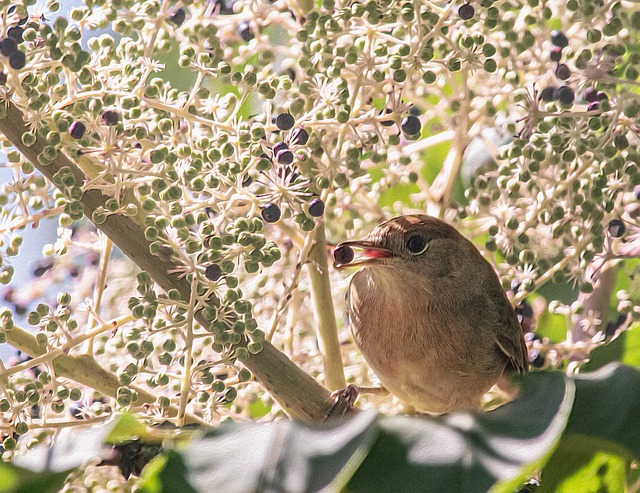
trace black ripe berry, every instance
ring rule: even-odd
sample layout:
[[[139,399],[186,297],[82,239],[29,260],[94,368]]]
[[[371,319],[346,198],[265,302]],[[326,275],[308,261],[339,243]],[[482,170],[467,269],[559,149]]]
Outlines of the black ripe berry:
[[[561,80],[566,80],[570,78],[571,76],[571,71],[569,67],[565,64],[558,64],[558,65],[555,72],[556,77]]]
[[[540,96],[541,100],[545,102],[551,102],[556,100],[557,94],[557,88],[553,86],[550,86],[545,88],[541,91]]]
[[[587,111],[596,111],[600,109],[600,105],[598,101],[596,101],[589,103],[589,105],[587,107]]]
[[[212,281],[216,281],[219,280],[222,275],[222,271],[221,267],[217,264],[213,263],[213,264],[208,265],[205,270],[205,276],[208,280]]]
[[[608,97],[606,93],[602,91],[598,91],[596,95],[596,100],[599,101],[608,100]]]
[[[619,219],[614,219],[609,222],[607,229],[610,235],[614,238],[618,238],[622,237],[625,231],[625,225],[623,221]]]
[[[384,120],[379,123],[384,126],[392,126],[394,123],[394,121],[392,120]],[[386,109],[386,114],[392,113],[392,110],[389,108]]]
[[[5,72],[0,71],[0,86],[2,86],[6,84],[7,80],[7,74],[3,73]]]
[[[238,24],[238,33],[243,40],[247,42],[253,39],[254,35],[248,22],[243,21]]]
[[[562,86],[557,90],[556,94],[557,100],[561,103],[565,105],[572,105],[575,100],[575,96],[574,92],[570,87],[566,86]]]
[[[584,98],[586,102],[592,103],[598,100],[597,95],[598,91],[595,88],[591,87],[585,90],[584,94]]]
[[[292,145],[304,145],[308,142],[309,136],[307,130],[301,127],[299,127],[292,131],[290,141]]]
[[[336,263],[340,265],[344,265],[348,264],[353,261],[355,255],[354,254],[353,250],[350,246],[342,245],[333,250],[333,257]]]
[[[10,56],[9,60],[9,64],[13,70],[19,70],[25,67],[26,63],[26,56],[24,52],[18,50]]]
[[[459,15],[461,19],[466,20],[472,19],[475,13],[475,10],[473,6],[467,3],[459,7],[458,12]]]
[[[416,116],[410,115],[403,119],[401,124],[401,128],[404,133],[409,136],[414,136],[419,134],[421,130],[421,122]]]
[[[72,138],[77,139],[81,139],[84,135],[86,131],[86,126],[83,122],[79,121],[74,121],[71,125],[69,129],[69,133]]]
[[[277,142],[272,148],[273,155],[276,156],[278,152],[288,149],[288,147],[286,143],[284,142]]]
[[[174,12],[169,19],[169,21],[179,27],[183,24],[186,18],[186,15],[184,9],[180,8]]]
[[[309,214],[313,217],[321,217],[324,213],[325,209],[325,205],[323,201],[318,198],[314,198],[309,204],[309,209],[308,207]]]
[[[102,121],[104,125],[110,126],[114,126],[118,124],[120,117],[118,113],[116,111],[112,110],[108,110],[103,113],[102,117]]]
[[[18,51],[18,43],[13,39],[8,37],[0,41],[0,53],[5,56],[9,57],[10,56]]]
[[[550,55],[550,60],[554,62],[560,62],[562,55],[562,48],[555,46],[551,48]]]
[[[551,41],[553,45],[559,47],[559,48],[563,48],[567,47],[569,43],[568,39],[565,34],[561,31],[559,31],[555,30],[551,32]]]
[[[14,40],[19,44],[23,43],[23,38],[24,28],[23,28],[19,26],[16,26],[9,28],[7,32],[8,37],[13,39]]]
[[[291,114],[287,113],[282,113],[277,116],[275,121],[277,128],[284,131],[289,130],[293,127],[295,123],[295,119]]]
[[[281,211],[278,205],[270,203],[266,205],[262,208],[261,215],[265,222],[270,223],[275,223],[280,219],[281,215]]]
[[[276,160],[279,164],[283,165],[287,165],[292,163],[294,159],[294,155],[293,154],[290,150],[286,149],[281,149],[283,150],[278,151],[276,155]]]

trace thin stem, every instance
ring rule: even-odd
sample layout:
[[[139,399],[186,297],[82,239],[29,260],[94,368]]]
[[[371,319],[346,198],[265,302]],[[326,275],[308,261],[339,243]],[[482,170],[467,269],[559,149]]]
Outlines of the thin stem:
[[[99,314],[103,295],[106,287],[106,277],[108,269],[110,257],[113,245],[111,239],[105,236],[104,244],[99,266],[97,283],[95,287],[93,305],[93,313]],[[93,336],[89,341],[87,350],[87,354],[92,355],[93,353],[94,342],[95,338]],[[89,320],[89,327],[92,327],[96,321],[93,315],[90,315]]]
[[[346,384],[336,321],[328,267],[326,247],[326,237],[324,225],[322,221],[316,229],[315,244],[310,253],[309,257],[311,261],[308,265],[311,284],[311,290],[318,340],[323,359],[325,374],[325,382],[330,391],[344,388]]]
[[[187,320],[185,327],[186,332],[185,337],[185,352],[184,371],[177,418],[177,422],[180,427],[184,425],[184,419],[191,389],[192,358],[194,335],[193,327],[195,306],[197,298],[197,293],[198,279],[194,272],[192,275],[190,301]]]

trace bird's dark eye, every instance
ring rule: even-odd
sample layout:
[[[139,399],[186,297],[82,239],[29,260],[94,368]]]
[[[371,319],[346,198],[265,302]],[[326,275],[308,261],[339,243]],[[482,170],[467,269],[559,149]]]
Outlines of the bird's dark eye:
[[[409,251],[414,254],[421,254],[426,250],[427,244],[426,240],[422,236],[418,235],[413,235],[406,241],[406,246]]]

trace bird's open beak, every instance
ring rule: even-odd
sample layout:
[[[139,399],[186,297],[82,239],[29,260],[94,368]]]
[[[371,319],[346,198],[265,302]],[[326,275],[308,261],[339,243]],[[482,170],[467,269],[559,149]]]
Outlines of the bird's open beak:
[[[337,245],[333,252],[334,258],[334,267],[337,269],[366,265],[379,262],[385,259],[392,258],[394,255],[392,251],[386,248],[376,245],[372,242],[367,240],[352,240],[350,241],[345,241]],[[354,254],[352,249],[357,249],[357,252]]]

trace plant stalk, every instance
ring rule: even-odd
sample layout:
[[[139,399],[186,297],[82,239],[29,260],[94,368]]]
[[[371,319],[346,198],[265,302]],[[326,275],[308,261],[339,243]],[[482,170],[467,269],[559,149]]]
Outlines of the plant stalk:
[[[310,262],[308,266],[311,283],[311,291],[317,335],[325,371],[325,383],[330,390],[336,390],[346,387],[342,358],[339,340],[328,267],[326,235],[323,221],[316,227],[315,242],[309,256]]]

